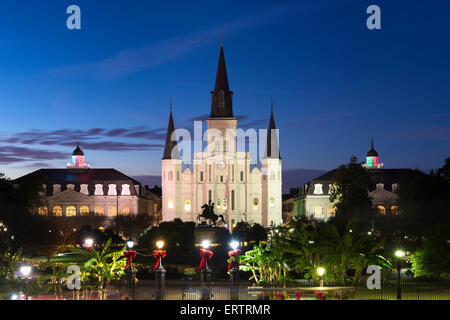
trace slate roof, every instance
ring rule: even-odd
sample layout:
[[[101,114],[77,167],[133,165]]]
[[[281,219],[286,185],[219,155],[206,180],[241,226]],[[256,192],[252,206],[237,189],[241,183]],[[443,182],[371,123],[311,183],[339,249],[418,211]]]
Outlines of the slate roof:
[[[384,190],[392,191],[392,185],[400,182],[401,176],[414,171],[411,169],[366,169],[371,181],[371,184],[369,188],[369,192],[376,190],[376,184],[380,183],[384,183]],[[322,188],[323,190],[323,194],[325,195],[329,194],[329,185],[333,183],[335,173],[338,169],[334,169],[310,181],[308,185],[307,195],[314,195],[314,184],[319,183],[323,184]]]
[[[215,87],[213,92],[211,92],[212,96],[211,103],[211,112],[210,117],[213,118],[229,117],[233,117],[232,100],[233,92],[229,88],[225,59],[224,54],[223,46],[221,46],[217,71],[216,78]],[[222,108],[219,105],[220,91],[223,91],[224,104]]]
[[[137,185],[141,186],[141,183],[134,179],[112,168],[88,169],[67,169],[41,169],[14,180],[13,183],[17,184],[26,183],[27,180],[31,178],[42,179],[42,183],[45,184],[47,188],[46,193],[51,196],[54,184],[61,184],[61,191],[67,190],[67,184],[75,184],[75,191],[80,191],[80,184],[88,184],[89,195],[94,195],[95,184],[103,184],[103,189],[107,191],[107,184],[115,184],[119,186],[119,194],[121,189],[122,184],[130,184],[130,191],[132,195],[138,195],[133,185]]]

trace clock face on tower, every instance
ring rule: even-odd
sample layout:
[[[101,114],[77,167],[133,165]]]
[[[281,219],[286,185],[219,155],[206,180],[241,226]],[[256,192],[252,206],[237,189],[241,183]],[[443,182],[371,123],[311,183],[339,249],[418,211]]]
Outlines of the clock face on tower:
[[[217,167],[220,169],[224,169],[226,165],[226,163],[222,160],[221,160],[217,162]]]

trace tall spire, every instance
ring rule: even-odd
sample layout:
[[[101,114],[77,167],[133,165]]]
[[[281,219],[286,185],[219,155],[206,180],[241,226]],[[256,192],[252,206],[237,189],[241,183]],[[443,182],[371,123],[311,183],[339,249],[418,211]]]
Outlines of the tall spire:
[[[170,99],[170,114],[168,127],[167,132],[165,145],[163,159],[179,159],[178,153],[177,142],[172,140],[172,135],[175,130],[173,118],[172,113],[172,99]],[[174,155],[174,157],[171,156]]]
[[[211,102],[211,113],[210,118],[233,117],[232,103],[232,99],[233,93],[229,88],[226,66],[223,47],[223,42],[221,44],[219,59],[216,77],[215,87],[213,92],[211,92],[212,97]]]
[[[273,101],[271,97],[271,113],[268,131],[267,136],[267,140],[265,156],[267,158],[276,158],[281,159],[280,155],[279,146],[278,136],[276,131],[276,127],[274,119],[273,108]],[[274,143],[272,146],[272,142]]]

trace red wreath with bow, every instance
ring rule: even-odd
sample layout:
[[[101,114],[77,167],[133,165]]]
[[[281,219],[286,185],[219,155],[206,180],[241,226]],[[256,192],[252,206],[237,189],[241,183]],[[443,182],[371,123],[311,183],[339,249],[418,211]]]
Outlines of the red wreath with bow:
[[[240,248],[235,250],[232,250],[228,252],[229,258],[230,256],[230,261],[228,267],[228,273],[233,266],[235,264],[238,269],[239,267],[239,262],[238,257],[240,256],[241,252]]]
[[[156,258],[156,262],[153,268],[153,271],[155,271],[158,267],[160,263],[160,256],[162,260],[163,257],[164,259],[166,255],[166,251],[164,250],[154,250],[153,253],[154,257]]]
[[[208,260],[213,256],[213,252],[205,249],[200,249],[200,254],[202,258],[200,264],[199,269],[198,267],[198,272],[200,272],[204,267],[208,258]]]
[[[130,250],[128,250],[123,252],[125,257],[126,259],[127,257],[127,263],[125,269],[126,270],[129,266],[133,258],[134,259],[136,256],[136,251]]]

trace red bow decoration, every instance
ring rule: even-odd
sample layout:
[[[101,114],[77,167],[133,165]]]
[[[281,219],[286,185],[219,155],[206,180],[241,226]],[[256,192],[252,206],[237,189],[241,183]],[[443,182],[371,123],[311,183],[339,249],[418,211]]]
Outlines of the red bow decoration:
[[[323,292],[320,291],[316,291],[315,294],[319,299],[319,300],[323,300]]]
[[[240,248],[235,250],[229,251],[228,254],[230,258],[230,261],[228,267],[228,272],[229,272],[235,262],[237,268],[239,268],[239,263],[238,259],[234,259],[234,257],[238,258],[240,256],[241,252]]]
[[[156,259],[156,262],[153,268],[153,271],[155,271],[158,267],[160,263],[160,258],[158,257],[165,258],[166,254],[166,251],[164,250],[155,250],[154,249],[153,254]]]
[[[136,251],[129,250],[127,251],[122,252],[124,253],[125,258],[127,258],[127,263],[125,269],[126,270],[129,266],[131,262],[131,260],[135,258],[136,256]]]
[[[301,300],[302,292],[303,291],[296,291],[296,298],[297,300]]]
[[[200,264],[199,269],[198,267],[198,272],[200,272],[202,270],[206,263],[207,259],[209,259],[213,256],[213,252],[205,249],[200,249],[200,254],[202,258]]]

